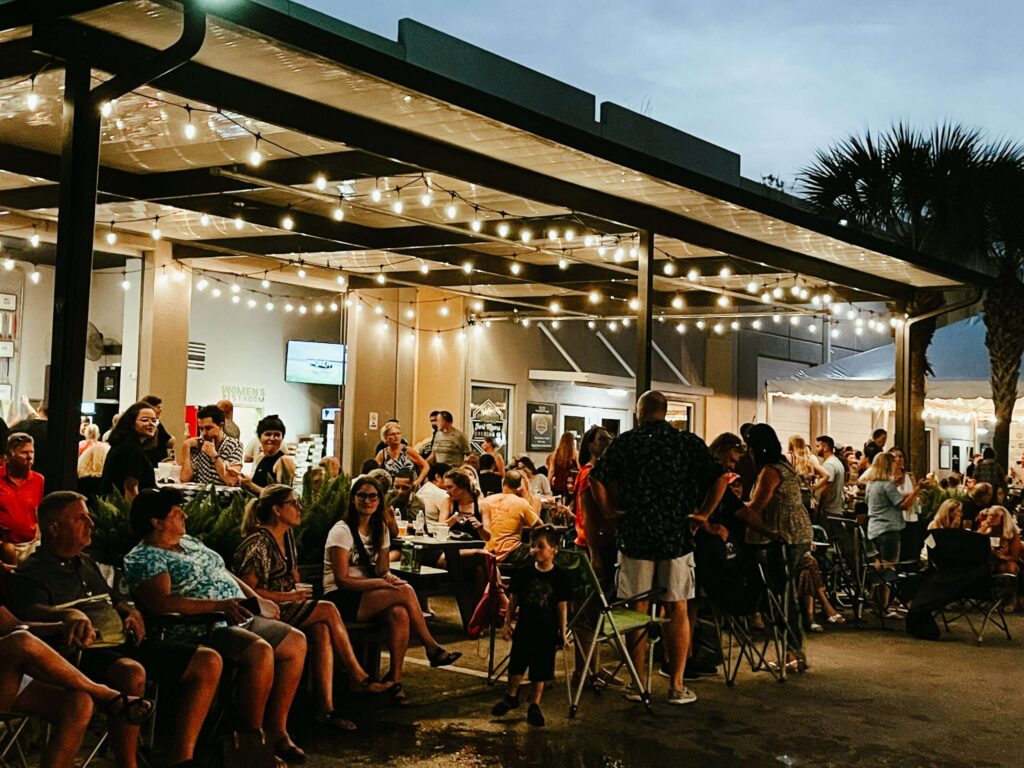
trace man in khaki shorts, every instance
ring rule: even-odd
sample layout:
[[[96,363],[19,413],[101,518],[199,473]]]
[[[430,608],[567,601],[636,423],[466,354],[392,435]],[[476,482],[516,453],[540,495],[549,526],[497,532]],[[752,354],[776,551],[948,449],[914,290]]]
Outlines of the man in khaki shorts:
[[[695,585],[692,533],[688,516],[696,512],[718,472],[706,444],[693,433],[677,430],[666,421],[667,401],[662,392],[648,391],[639,398],[636,414],[637,426],[615,439],[590,474],[593,491],[606,516],[619,517],[618,528],[619,570],[617,588],[619,598],[627,598],[658,588],[665,591],[656,597],[664,606],[669,619],[665,639],[671,674],[668,702],[675,705],[692,703],[697,697],[683,684],[683,672],[689,649],[691,631],[686,602],[694,597]],[[636,643],[631,654],[638,670],[642,669],[646,643]],[[635,610],[647,612],[649,601],[639,600],[632,603]]]

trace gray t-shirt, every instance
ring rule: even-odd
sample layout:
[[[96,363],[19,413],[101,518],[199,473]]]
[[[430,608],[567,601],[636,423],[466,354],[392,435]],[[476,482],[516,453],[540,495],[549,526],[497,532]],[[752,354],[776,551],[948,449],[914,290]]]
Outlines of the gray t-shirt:
[[[891,480],[868,481],[866,488],[866,499],[868,507],[868,522],[867,531],[869,539],[873,539],[882,533],[900,531],[905,527],[902,507],[903,495]]]
[[[822,512],[829,516],[842,516],[844,511],[843,495],[845,472],[842,462],[834,453],[823,462],[822,466],[828,474],[829,489],[823,492],[820,500]]]

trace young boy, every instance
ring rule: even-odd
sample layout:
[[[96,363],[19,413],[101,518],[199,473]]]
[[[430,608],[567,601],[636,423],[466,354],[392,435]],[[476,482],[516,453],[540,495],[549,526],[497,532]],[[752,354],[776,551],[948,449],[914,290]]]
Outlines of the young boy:
[[[540,705],[545,681],[554,679],[556,650],[566,645],[567,601],[571,595],[571,577],[553,562],[558,550],[557,536],[551,527],[543,527],[534,531],[531,538],[530,555],[533,561],[523,566],[514,573],[511,583],[511,595],[502,637],[512,639],[508,692],[492,709],[492,715],[502,716],[519,706],[519,688],[528,669],[532,686],[526,720],[530,725],[543,726],[545,722]],[[518,607],[519,618],[513,634],[511,621]]]

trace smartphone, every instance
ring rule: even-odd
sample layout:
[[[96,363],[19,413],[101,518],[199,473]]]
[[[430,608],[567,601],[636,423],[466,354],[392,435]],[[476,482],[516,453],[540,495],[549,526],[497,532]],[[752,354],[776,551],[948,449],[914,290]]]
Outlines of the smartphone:
[[[260,616],[261,612],[258,597],[249,597],[240,601],[240,605],[247,610],[254,616]]]

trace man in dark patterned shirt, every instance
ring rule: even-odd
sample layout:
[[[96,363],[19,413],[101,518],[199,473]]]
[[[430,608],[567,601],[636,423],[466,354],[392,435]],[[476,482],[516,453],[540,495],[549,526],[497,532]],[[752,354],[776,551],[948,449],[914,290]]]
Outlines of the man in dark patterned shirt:
[[[667,401],[662,393],[648,390],[637,402],[637,426],[615,439],[591,472],[592,488],[607,517],[620,517],[618,525],[619,572],[618,595],[624,599],[659,587],[665,591],[657,599],[665,605],[670,620],[666,632],[666,651],[670,659],[671,679],[668,703],[685,704],[695,701],[697,697],[683,685],[683,672],[688,653],[691,633],[686,601],[694,597],[694,566],[691,527],[688,517],[699,509],[714,479],[721,471],[702,439],[690,432],[677,430],[666,421]],[[634,649],[634,663],[641,670],[645,644],[639,643]],[[635,601],[635,610],[647,611],[647,601]]]

